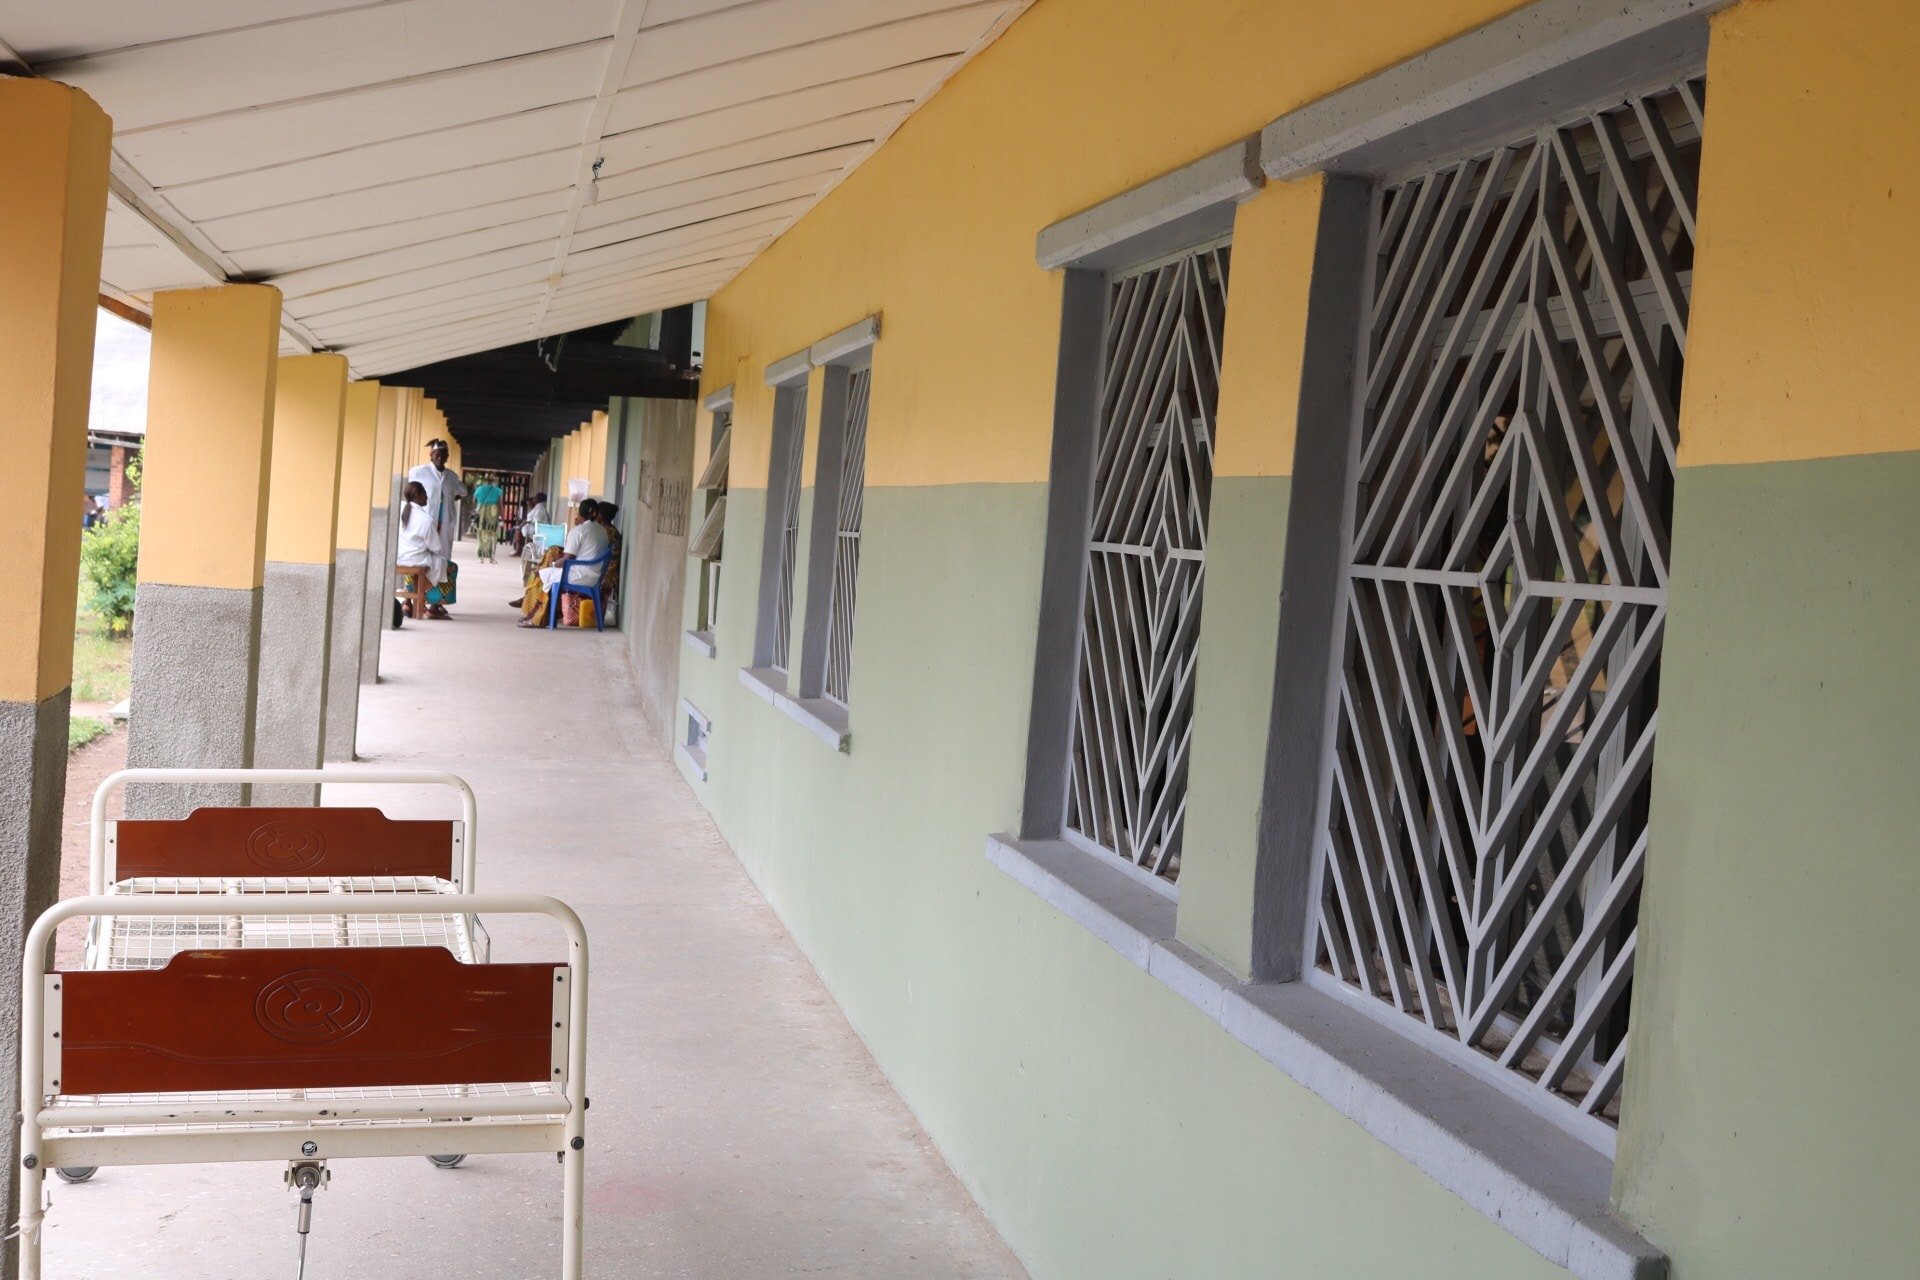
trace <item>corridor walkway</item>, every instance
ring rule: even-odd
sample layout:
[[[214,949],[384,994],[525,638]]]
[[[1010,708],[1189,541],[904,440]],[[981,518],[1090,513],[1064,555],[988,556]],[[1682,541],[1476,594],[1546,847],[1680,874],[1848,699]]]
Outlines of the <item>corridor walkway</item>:
[[[364,691],[359,745],[365,763],[453,769],[474,784],[480,803],[479,883],[484,890],[551,892],[583,915],[592,944],[588,1272],[595,1277],[710,1277],[721,1280],[813,1275],[891,1280],[1025,1275],[941,1160],[693,799],[636,713],[617,633],[522,631],[504,602],[518,580],[515,569],[465,563],[454,622],[414,624],[385,636],[384,683]],[[313,1280],[413,1276],[532,1280],[557,1273],[559,1176],[551,1158],[488,1156],[446,1173],[416,1159],[336,1162],[332,1186],[318,1198],[307,1273]],[[62,1280],[293,1276],[293,1202],[275,1165],[103,1170],[87,1185],[52,1183],[47,1275]],[[495,960],[550,959],[557,951],[538,926],[500,920],[492,927]],[[335,789],[327,803],[377,802],[395,816],[452,816],[451,802],[390,792]]]

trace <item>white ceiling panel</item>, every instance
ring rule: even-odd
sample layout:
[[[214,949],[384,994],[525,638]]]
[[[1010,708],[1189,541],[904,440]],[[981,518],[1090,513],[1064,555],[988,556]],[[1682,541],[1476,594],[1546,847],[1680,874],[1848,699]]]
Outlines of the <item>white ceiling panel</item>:
[[[667,209],[683,208],[703,200],[795,179],[810,179],[816,191],[825,178],[846,165],[858,148],[848,147],[808,154],[665,185],[653,184],[630,195],[608,198],[604,194],[598,203],[582,208],[576,230],[584,231]]]
[[[853,31],[956,7],[955,0],[837,0],[833,4],[814,0],[763,0],[661,27],[643,29],[629,59],[622,85],[631,86],[667,79],[705,68],[739,61],[784,48],[812,44]]]
[[[591,98],[610,41],[441,73],[352,92],[134,132],[120,131],[115,148],[153,183],[162,188],[296,161]]]
[[[606,132],[615,133],[717,110],[741,101],[743,85],[750,85],[754,97],[768,97],[935,58],[962,54],[978,36],[983,13],[1004,9],[1004,0],[993,1],[887,24],[800,47],[780,48],[746,59],[623,90],[616,96]]]
[[[102,282],[113,292],[145,295],[158,290],[205,287],[212,283],[196,264],[173,246],[160,244],[137,244],[109,249],[103,253]]]
[[[40,73],[86,89],[115,120],[116,134],[102,289],[124,298],[245,278],[277,284],[285,294],[286,350],[340,350],[363,377],[703,298],[725,283],[838,182],[1032,0],[298,0],[0,0],[0,36]]]
[[[106,107],[119,129],[142,129],[365,87],[547,50],[607,40],[613,33],[618,0],[570,0],[556,4],[530,4],[522,0],[402,0],[338,10],[301,19],[108,52],[61,65],[57,78],[87,90]]]
[[[417,220],[503,204],[525,196],[559,196],[562,209],[570,203],[574,156],[570,152],[557,151],[443,173],[201,221],[199,225],[217,243],[234,251],[340,233],[392,229],[388,243],[410,242],[414,233],[404,228]]]
[[[924,64],[915,64],[781,95],[749,101],[701,115],[605,136],[601,145],[605,173],[612,174],[751,139],[804,124],[822,121],[888,104],[903,110],[934,73]]]
[[[789,207],[789,202],[810,200],[817,192],[819,184],[810,178],[794,178],[787,181],[718,196],[689,205],[624,219],[588,230],[577,232],[572,241],[572,252],[576,253],[613,243],[632,240],[669,229],[707,223],[723,216],[759,210]]]
[[[780,160],[844,148],[849,167],[900,117],[893,107],[882,107],[793,128],[604,177],[598,184],[602,200],[622,196]]]
[[[243,249],[229,248],[229,253],[250,276],[280,276],[311,265],[370,255],[382,249],[422,244],[452,235],[547,215],[559,216],[567,209],[568,192],[556,191],[506,201],[468,207],[384,225],[360,228]]]
[[[570,161],[577,158],[580,136],[590,116],[590,104],[578,103],[528,112],[502,119],[383,143],[168,189],[169,200],[188,217],[203,220],[366,190],[428,176],[462,172],[487,164],[537,155],[567,154]]]
[[[149,0],[64,0],[60,3],[21,4],[7,9],[4,34],[11,45],[35,66],[54,67],[62,60],[124,47],[201,35],[214,30],[262,25],[342,8],[344,0],[174,0],[165,4]]]

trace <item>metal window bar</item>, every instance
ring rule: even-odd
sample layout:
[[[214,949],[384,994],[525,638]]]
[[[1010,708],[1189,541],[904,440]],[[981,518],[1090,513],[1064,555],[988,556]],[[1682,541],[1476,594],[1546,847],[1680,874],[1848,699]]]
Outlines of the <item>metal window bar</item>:
[[[769,648],[769,667],[785,672],[789,666],[793,597],[793,579],[798,555],[800,474],[803,456],[807,391],[803,385],[792,388],[790,394],[780,397],[787,400],[787,417],[783,425],[784,447],[778,458],[779,472],[776,503],[768,518],[779,518],[782,535],[775,581],[775,625]]]
[[[1342,646],[1313,929],[1317,978],[1405,1025],[1603,1150],[1611,1150],[1620,1109],[1667,586],[1668,535],[1691,278],[1704,82],[1697,78],[1559,124],[1381,190],[1375,199],[1373,290],[1360,372]]]
[[[1180,869],[1218,387],[1230,253],[1224,244],[1197,250],[1111,283],[1077,684],[1064,825],[1068,835],[1121,859],[1171,888]]]
[[[864,498],[865,457],[871,375],[871,367],[856,370],[849,374],[835,541],[824,695],[844,706],[847,702],[851,670],[851,656]]]

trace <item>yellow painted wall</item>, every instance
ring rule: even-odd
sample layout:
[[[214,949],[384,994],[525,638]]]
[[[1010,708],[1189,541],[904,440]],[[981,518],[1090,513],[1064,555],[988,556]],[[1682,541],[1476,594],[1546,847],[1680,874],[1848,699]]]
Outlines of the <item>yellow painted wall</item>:
[[[1257,131],[1274,117],[1516,7],[1515,0],[1375,0],[1361,22],[1344,0],[1185,5],[1146,0],[1041,0],[1001,37],[989,56],[967,66],[878,153],[709,302],[704,390],[736,386],[735,487],[765,487],[772,393],[761,377],[765,365],[875,311],[885,315],[874,357],[867,482],[873,486],[1045,481],[1047,471],[1061,276],[1037,268],[1033,237],[1044,226]],[[1094,93],[1060,66],[1101,66],[1115,91]],[[1246,210],[1259,236],[1290,230],[1285,214]],[[1284,390],[1247,387],[1233,397],[1248,405],[1283,400]],[[1243,461],[1263,470],[1288,451],[1268,443]],[[1057,144],[1033,145],[1039,127]]]
[[[276,382],[275,413],[266,540],[267,562],[331,565],[335,552],[336,504],[346,390],[347,360],[340,355],[319,354],[280,358]]]
[[[371,506],[367,477],[372,470],[382,388],[376,381],[356,381],[348,384],[346,390],[339,471],[335,545],[337,549],[366,550]]]
[[[1920,449],[1920,396],[1911,385],[1920,329],[1920,114],[1910,106],[1919,12],[1909,0],[1851,0],[1846,4],[1749,2],[1716,17],[1709,66],[1708,131],[1703,155],[1688,370],[1682,409],[1681,465],[1788,460]]]
[[[0,450],[4,453],[11,537],[0,563],[0,702],[35,702],[54,695],[70,684],[99,261],[103,237],[111,122],[92,100],[78,90],[45,81],[0,77]]]

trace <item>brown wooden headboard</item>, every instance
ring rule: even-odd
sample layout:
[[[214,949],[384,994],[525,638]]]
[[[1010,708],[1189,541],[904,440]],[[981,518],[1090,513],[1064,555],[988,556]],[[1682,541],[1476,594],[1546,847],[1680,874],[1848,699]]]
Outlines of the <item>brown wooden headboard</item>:
[[[422,876],[452,879],[454,863],[452,820],[394,820],[375,808],[294,807],[290,808],[200,808],[183,820],[121,819],[116,825],[116,878],[240,876]]]
[[[555,974],[565,969],[551,964],[463,964],[442,947],[364,947],[184,951],[158,970],[61,972],[60,1094],[76,1094],[552,1082]]]

